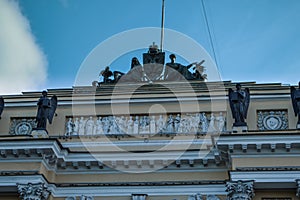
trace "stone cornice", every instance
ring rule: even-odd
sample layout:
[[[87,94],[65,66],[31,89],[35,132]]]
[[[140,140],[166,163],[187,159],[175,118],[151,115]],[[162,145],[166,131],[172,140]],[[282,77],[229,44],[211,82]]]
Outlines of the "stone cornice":
[[[300,141],[300,134],[242,134],[236,135],[223,135],[216,140],[216,144],[220,150],[224,151],[228,151],[232,153],[236,153],[241,152],[245,153],[250,150],[258,152],[260,152],[264,149],[274,152],[277,150],[284,150],[285,152],[289,152],[293,149],[294,150],[299,150],[298,145],[299,147]]]
[[[87,151],[81,152],[72,152],[62,146],[58,140],[48,139],[30,139],[28,140],[1,140],[0,143],[2,147],[0,151],[2,157],[1,162],[19,162],[41,162],[46,166],[48,170],[57,171],[57,170],[70,171],[78,171],[94,170],[106,168],[114,171],[115,168],[127,171],[134,170],[143,170],[152,171],[155,169],[160,169],[171,166],[176,169],[177,168],[185,169],[186,168],[192,168],[196,165],[199,170],[199,166],[203,168],[211,167],[216,168],[220,166],[225,166],[225,163],[220,156],[218,151],[205,148],[201,150],[197,149],[190,151],[172,149],[172,148],[161,149],[151,152],[138,152],[140,153],[129,152],[121,149],[117,152],[113,151],[103,152],[91,152]],[[83,149],[88,147],[83,145]]]
[[[296,182],[300,177],[300,171],[231,171],[230,173],[229,171],[230,177],[232,181],[244,180],[242,181],[251,181],[251,180],[255,181],[255,188],[262,188],[266,189],[271,188],[282,188],[280,189],[287,188],[292,189],[296,188]]]
[[[160,182],[154,183],[148,182],[144,182],[134,184],[126,183],[115,185],[108,183],[100,185],[92,184],[94,185],[86,184],[77,185],[72,184],[66,185],[57,185],[47,182],[40,174],[35,176],[14,176],[10,177],[2,176],[0,178],[0,187],[16,187],[17,184],[38,183],[43,183],[48,189],[53,197],[82,196],[80,195],[92,196],[106,197],[113,196],[130,196],[133,194],[147,194],[150,196],[158,196],[181,195],[188,195],[196,193],[200,193],[204,195],[226,195],[224,182],[202,182],[196,181],[182,182]]]

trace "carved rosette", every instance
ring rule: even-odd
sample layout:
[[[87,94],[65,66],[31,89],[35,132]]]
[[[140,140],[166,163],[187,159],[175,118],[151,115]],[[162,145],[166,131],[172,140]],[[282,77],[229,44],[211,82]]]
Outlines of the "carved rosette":
[[[251,200],[254,196],[254,189],[253,187],[254,181],[235,181],[233,182],[227,182],[226,184],[227,200]]]
[[[17,184],[17,187],[19,195],[21,200],[47,200],[49,196],[49,192],[44,184],[45,183],[30,183],[26,184]]]
[[[12,118],[11,120],[9,133],[12,135],[30,135],[33,128],[36,128],[36,125],[35,118]]]
[[[257,125],[259,130],[283,130],[288,129],[288,115],[287,110],[282,110],[266,111],[262,111],[262,110],[257,112]]]

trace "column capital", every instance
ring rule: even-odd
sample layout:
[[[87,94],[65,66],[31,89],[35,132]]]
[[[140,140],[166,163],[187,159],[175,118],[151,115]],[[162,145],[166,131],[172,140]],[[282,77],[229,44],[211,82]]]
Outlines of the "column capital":
[[[19,195],[22,200],[47,200],[50,192],[48,191],[46,185],[45,187],[44,183],[28,183],[26,184],[17,184],[17,187]]]
[[[226,183],[227,200],[250,200],[255,196],[254,191],[253,184],[254,186],[254,181],[242,181],[238,180],[240,181],[231,181]]]

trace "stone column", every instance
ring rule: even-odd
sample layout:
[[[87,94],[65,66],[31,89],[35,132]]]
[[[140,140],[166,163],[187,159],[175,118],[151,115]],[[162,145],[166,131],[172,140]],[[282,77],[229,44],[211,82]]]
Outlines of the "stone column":
[[[232,182],[227,182],[226,184],[227,200],[251,200],[254,196],[254,188],[253,190],[254,181],[230,181]]]
[[[132,200],[146,200],[147,196],[147,194],[132,194]]]
[[[17,187],[19,195],[21,200],[48,200],[49,194],[49,192],[44,184],[45,183],[30,183],[26,184],[17,184]]]

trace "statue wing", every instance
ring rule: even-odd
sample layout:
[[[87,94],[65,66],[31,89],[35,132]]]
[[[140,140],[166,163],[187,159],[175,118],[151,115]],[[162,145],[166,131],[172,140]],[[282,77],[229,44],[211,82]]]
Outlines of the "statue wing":
[[[51,101],[51,106],[49,110],[47,118],[48,118],[50,124],[52,123],[53,117],[54,117],[57,106],[57,98],[54,94],[54,97],[53,95],[50,101]]]
[[[228,94],[230,107],[232,112],[232,116],[234,117],[235,116],[234,113],[234,108],[232,98],[234,92],[231,87],[230,89],[229,87],[229,93]]]
[[[295,115],[296,116],[297,116],[298,110],[296,98],[295,92],[296,94],[296,89],[293,85],[291,88],[291,96],[293,108]]]
[[[1,115],[3,111],[4,107],[4,101],[3,97],[0,97],[0,117],[1,119]]]
[[[245,120],[247,118],[247,114],[250,102],[250,92],[249,88],[245,88],[244,92],[245,90],[245,99],[244,104],[245,108],[244,109],[244,114],[243,112],[244,115]]]

